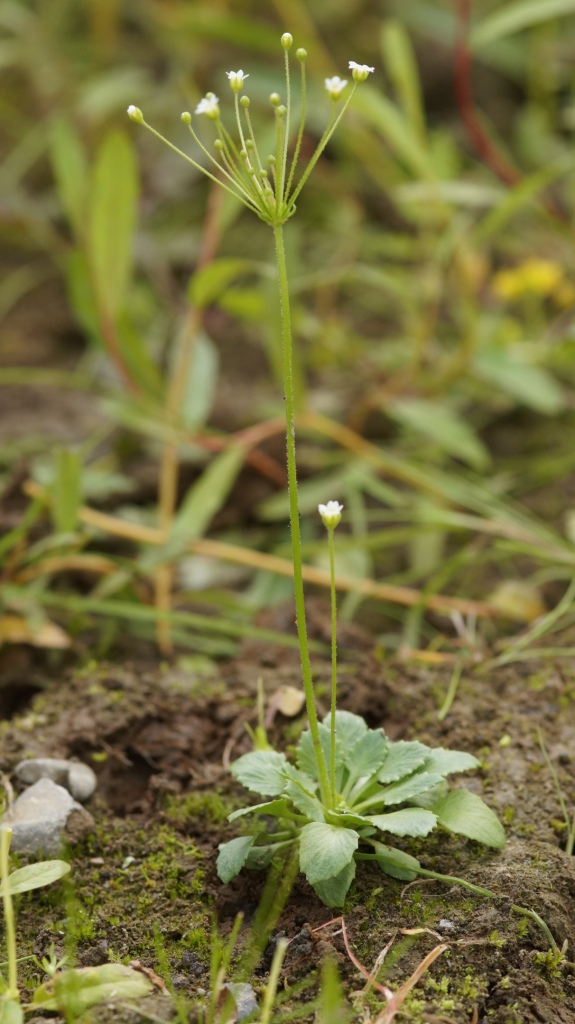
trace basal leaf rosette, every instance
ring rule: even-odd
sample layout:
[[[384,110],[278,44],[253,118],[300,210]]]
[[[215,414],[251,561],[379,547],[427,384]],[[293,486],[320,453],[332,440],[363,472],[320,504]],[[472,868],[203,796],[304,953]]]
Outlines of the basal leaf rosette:
[[[423,838],[438,826],[498,850],[504,845],[505,835],[500,821],[479,796],[464,789],[447,790],[446,776],[479,767],[478,759],[465,752],[429,747],[417,741],[389,742],[382,729],[369,729],[363,718],[344,711],[336,712],[335,751],[337,801],[334,808],[326,807],[321,798],[316,752],[310,731],[303,732],[296,754],[295,766],[283,754],[275,751],[253,751],[237,759],[230,771],[247,790],[272,799],[236,811],[228,817],[232,821],[253,814],[257,824],[253,832],[221,845],[218,860],[218,875],[226,883],[244,867],[267,867],[276,852],[298,842],[300,868],[322,901],[329,907],[342,906],[356,871],[356,860],[372,858],[384,872],[399,879],[414,880],[421,868],[416,858],[387,844],[389,836]],[[331,755],[330,723],[327,717],[319,726],[319,738],[327,764]]]

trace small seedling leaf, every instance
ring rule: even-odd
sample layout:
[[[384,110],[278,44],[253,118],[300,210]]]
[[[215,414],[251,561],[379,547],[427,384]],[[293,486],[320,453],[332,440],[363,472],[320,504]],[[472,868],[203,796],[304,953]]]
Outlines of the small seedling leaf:
[[[350,862],[358,846],[359,836],[355,830],[338,827],[319,822],[311,822],[303,827],[300,834],[300,868],[312,885],[338,875]]]
[[[448,793],[434,808],[439,823],[449,830],[455,833],[477,841],[494,848],[501,849],[505,842],[505,830],[495,814],[483,801],[479,796],[461,788]]]
[[[441,783],[443,778],[440,775],[426,772],[420,772],[382,789],[382,802],[386,805],[391,805],[405,802],[418,795]]]
[[[248,790],[267,796],[279,796],[285,788],[285,779],[282,771],[288,763],[284,755],[275,751],[253,751],[242,756],[231,765],[231,773]]]
[[[429,748],[416,741],[398,741],[390,745],[381,771],[378,775],[378,780],[383,784],[391,783],[403,778],[423,765],[430,752]]]
[[[251,836],[241,836],[219,846],[219,854],[217,860],[217,873],[220,880],[226,884],[240,872],[244,865],[257,837],[253,835]]]
[[[8,878],[9,892],[14,895],[48,885],[69,873],[70,865],[63,861],[58,859],[44,861],[23,867],[11,872]],[[0,897],[3,892],[4,886],[0,884]]]
[[[322,881],[316,883],[313,887],[317,895],[327,907],[342,907],[345,901],[345,897],[355,876],[356,868],[355,861],[352,859],[337,875]]]
[[[370,816],[369,820],[379,829],[384,832],[389,832],[395,835],[404,836],[422,837],[428,835],[435,827],[437,823],[436,814],[420,808],[412,807],[385,814]]]

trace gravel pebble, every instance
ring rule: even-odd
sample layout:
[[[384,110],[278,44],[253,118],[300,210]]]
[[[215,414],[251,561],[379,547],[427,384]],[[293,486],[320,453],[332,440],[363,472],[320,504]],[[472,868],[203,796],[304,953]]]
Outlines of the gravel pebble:
[[[35,758],[21,761],[16,767],[14,773],[19,780],[28,785],[36,782],[42,778],[46,778],[67,789],[75,800],[82,802],[86,801],[95,791],[97,780],[95,773],[88,765],[78,762],[64,759],[48,758]]]
[[[41,778],[20,795],[9,810],[0,818],[0,825],[9,825],[12,829],[11,851],[15,853],[34,854],[41,853],[49,857],[58,856],[63,835],[69,823],[72,827],[72,834],[65,837],[76,842],[94,828],[94,819],[82,806],[75,801],[67,789],[55,783],[50,778]]]

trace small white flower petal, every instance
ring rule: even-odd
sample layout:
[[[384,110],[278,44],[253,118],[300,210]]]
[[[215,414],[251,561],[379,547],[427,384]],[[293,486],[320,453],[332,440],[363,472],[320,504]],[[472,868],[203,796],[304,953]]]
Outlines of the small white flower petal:
[[[336,527],[340,521],[344,506],[335,501],[328,501],[327,504],[318,504],[318,510],[324,525],[328,529],[332,529]]]
[[[238,92],[242,90],[244,81],[249,77],[249,74],[244,74],[243,70],[227,72],[226,73],[230,82],[230,85],[233,91]]]
[[[208,93],[205,97],[200,100],[195,110],[195,114],[203,114],[212,119],[217,119],[219,116],[219,98],[213,93]]]
[[[359,64],[354,61],[349,61],[349,69],[352,70],[352,76],[355,82],[362,82],[366,80],[369,74],[374,72],[376,68],[363,64]]]
[[[330,78],[324,78],[325,86],[326,90],[332,99],[337,100],[347,85],[347,80],[342,79],[336,75]]]

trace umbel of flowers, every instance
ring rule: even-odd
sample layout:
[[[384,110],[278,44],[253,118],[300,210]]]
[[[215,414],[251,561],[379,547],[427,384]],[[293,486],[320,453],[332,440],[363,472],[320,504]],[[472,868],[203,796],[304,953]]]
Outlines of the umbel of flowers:
[[[192,115],[188,110],[181,114],[181,120],[188,128],[197,146],[207,159],[207,166],[201,164],[165,139],[145,121],[142,111],[131,104],[127,113],[133,121],[144,126],[187,160],[200,171],[230,192],[263,220],[273,226],[284,224],[294,214],[297,197],[349,104],[358,85],[365,81],[375,68],[349,61],[353,86],[347,91],[348,81],[336,75],[325,79],[325,89],[331,101],[331,110],[326,127],[309,162],[298,178],[297,171],[306,118],[306,49],[298,48],[294,54],[300,66],[300,104],[299,119],[294,147],[290,147],[292,116],[292,97],[289,54],[293,44],[291,33],[284,33],[281,40],[285,55],[286,90],[284,103],[278,93],[271,93],[270,100],[275,116],[275,148],[271,154],[261,154],[253,130],[250,115],[250,99],[244,92],[244,85],[249,75],[242,70],[226,72],[234,99],[236,128],[235,137],[228,130],[221,119],[219,98],[211,91],[196,105],[195,114],[213,121],[216,132],[213,154],[202,142],[194,129]]]

